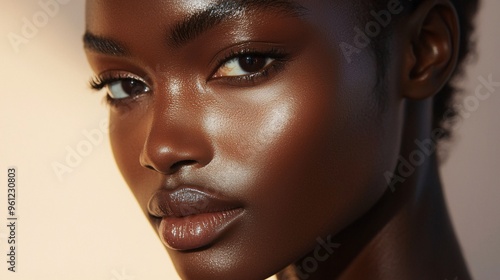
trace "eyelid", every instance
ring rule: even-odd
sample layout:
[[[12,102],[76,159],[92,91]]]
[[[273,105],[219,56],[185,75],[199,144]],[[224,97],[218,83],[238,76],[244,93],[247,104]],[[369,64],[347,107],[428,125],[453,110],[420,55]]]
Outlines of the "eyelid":
[[[240,57],[236,57],[228,60],[219,67],[212,77],[213,79],[225,77],[231,77],[246,76],[266,70],[270,65],[276,61],[276,59],[271,57],[264,54],[257,54],[259,55],[252,54],[248,54],[244,56],[251,56],[253,55],[257,57],[262,57],[266,58],[266,62],[262,69],[260,71],[252,72],[244,74],[236,75],[218,75],[216,74],[224,68],[229,66],[227,65],[234,61],[237,65],[239,62]],[[230,69],[234,71],[234,68]],[[238,66],[235,67],[239,67],[239,64]]]
[[[141,82],[151,89],[152,88],[147,81],[138,75],[134,74],[130,72],[119,70],[110,70],[92,77],[89,83],[91,88],[94,90],[99,91],[106,87],[108,85],[114,82],[126,79],[133,79]]]
[[[222,67],[230,61],[236,58],[247,55],[253,55],[267,57],[273,59],[273,61],[271,64],[278,62],[282,62],[288,60],[289,55],[284,48],[280,47],[275,44],[264,44],[259,47],[248,47],[249,43],[245,43],[225,49],[226,53],[221,57],[217,58],[217,56],[211,61],[210,65],[215,65],[208,78],[208,80],[219,79],[225,77],[214,78],[214,76],[219,70]],[[220,52],[218,52],[219,57],[224,50]],[[247,75],[241,75],[244,76],[249,76]]]
[[[150,93],[154,89],[147,83],[145,79],[137,75],[127,71],[117,70],[110,70],[97,75],[92,77],[89,83],[92,90],[96,91],[100,91],[108,87],[114,83],[128,79],[132,79],[144,84],[144,86],[148,88]],[[133,95],[127,98],[116,99],[111,97],[108,88],[104,98],[104,103],[113,108],[119,108],[125,106],[130,106],[131,102],[135,102],[141,98],[142,94],[137,95]]]
[[[249,54],[265,54],[271,52],[278,52],[285,53],[285,49],[282,44],[254,41],[247,41],[245,42],[241,42],[237,44],[231,45],[217,52],[210,61],[208,65],[212,68],[216,68],[221,66],[223,62],[235,57],[238,55]]]
[[[227,86],[240,87],[245,87],[258,85],[262,82],[266,81],[283,71],[287,66],[288,60],[276,60],[263,70],[261,71],[246,75],[234,76],[227,76],[215,78],[211,79],[211,82],[218,84]]]

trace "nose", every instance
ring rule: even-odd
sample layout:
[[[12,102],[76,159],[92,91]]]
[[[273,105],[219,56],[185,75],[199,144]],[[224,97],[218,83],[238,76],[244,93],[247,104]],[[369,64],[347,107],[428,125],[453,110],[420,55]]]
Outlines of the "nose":
[[[202,123],[201,114],[192,111],[195,110],[199,111],[201,108],[187,108],[176,104],[175,109],[169,108],[160,108],[168,106],[155,106],[152,119],[147,137],[140,155],[140,162],[142,166],[156,171],[165,175],[171,175],[184,168],[200,168],[209,164],[213,158],[213,149],[209,138],[203,128]]]

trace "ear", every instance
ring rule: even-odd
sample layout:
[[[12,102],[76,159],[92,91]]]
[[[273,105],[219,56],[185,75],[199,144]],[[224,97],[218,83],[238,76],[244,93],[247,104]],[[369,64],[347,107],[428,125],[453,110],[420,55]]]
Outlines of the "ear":
[[[407,24],[404,28],[406,33],[405,42],[405,59],[403,63],[402,92],[405,97],[410,99],[419,100],[433,96],[438,93],[443,86],[447,83],[454,71],[458,60],[459,48],[460,31],[457,13],[454,6],[447,0],[423,0],[418,6],[415,11],[410,14]]]

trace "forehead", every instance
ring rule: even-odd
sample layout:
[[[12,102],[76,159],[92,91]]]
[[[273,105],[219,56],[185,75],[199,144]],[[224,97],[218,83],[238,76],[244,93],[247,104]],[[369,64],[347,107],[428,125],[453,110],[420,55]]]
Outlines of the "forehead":
[[[268,29],[268,33],[285,31],[280,26],[286,25],[284,19],[297,19],[316,32],[324,33],[324,37],[337,42],[344,36],[357,24],[356,15],[361,13],[356,1],[308,0],[190,0],[151,0],[146,2],[130,0],[88,0],[86,8],[86,31],[91,34],[111,39],[115,42],[121,42],[125,45],[132,44],[137,48],[143,49],[145,44],[151,44],[164,45],[168,39],[170,46],[178,46],[213,29],[222,26],[217,34],[213,34],[219,39],[223,39],[220,35],[226,32],[227,36],[244,40],[244,35],[251,39],[253,30],[258,30]],[[104,46],[109,49],[109,45],[100,44],[99,48]],[[120,48],[112,46],[115,50]],[[214,36],[206,36],[213,39]]]
[[[87,29],[91,28],[98,24],[101,28],[107,24],[114,26],[118,23],[127,24],[132,19],[140,18],[143,24],[151,28],[165,24],[182,21],[186,16],[208,11],[214,16],[225,14],[231,14],[234,18],[241,17],[257,16],[263,13],[275,14],[279,16],[301,16],[310,20],[324,17],[328,18],[330,24],[337,24],[354,18],[364,10],[357,1],[308,0],[180,0],[176,1],[168,0],[151,0],[146,2],[129,0],[87,0],[86,10],[87,14]]]

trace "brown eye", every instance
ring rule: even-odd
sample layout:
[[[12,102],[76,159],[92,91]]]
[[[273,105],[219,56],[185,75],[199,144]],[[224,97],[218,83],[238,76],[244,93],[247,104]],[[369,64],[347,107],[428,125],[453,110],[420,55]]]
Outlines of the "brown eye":
[[[129,78],[110,83],[107,87],[108,87],[108,94],[111,98],[116,99],[123,99],[132,96],[148,92],[150,91],[150,88],[142,82],[138,80]]]
[[[260,71],[261,70],[267,65],[267,58],[262,56],[246,56],[239,58],[239,65],[243,71],[251,73]]]
[[[252,74],[257,73],[263,70],[272,63],[275,59],[271,58],[267,56],[259,55],[243,55],[229,60],[220,67],[214,75],[215,78],[220,77],[243,76]]]

